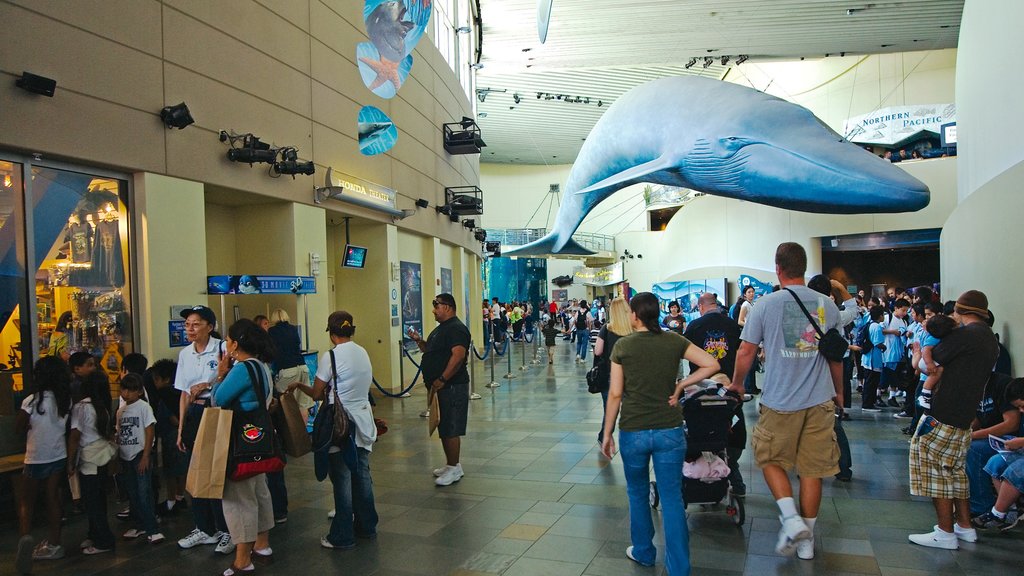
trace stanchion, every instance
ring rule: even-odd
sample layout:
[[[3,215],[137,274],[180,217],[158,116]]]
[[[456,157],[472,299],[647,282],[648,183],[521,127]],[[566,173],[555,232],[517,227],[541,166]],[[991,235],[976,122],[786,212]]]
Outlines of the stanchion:
[[[519,370],[521,371],[525,371],[529,368],[526,363],[526,349],[525,330],[524,328],[523,338],[521,342],[521,356],[522,364]]]
[[[493,389],[501,386],[501,384],[495,380],[495,361],[496,351],[494,348],[494,330],[492,330],[492,337],[491,341],[487,345],[491,347],[488,351],[488,355],[490,358],[490,369],[491,381],[486,387]]]
[[[512,348],[510,345],[511,334],[506,334],[506,347],[505,345],[506,352],[508,369],[508,373],[503,377],[506,379],[511,380],[517,377],[512,370]]]
[[[482,399],[481,395],[475,392],[475,360],[474,358],[476,354],[475,345],[471,341],[470,345],[471,349],[468,353],[469,357],[470,394],[470,400]]]
[[[399,360],[400,384],[400,389],[405,386],[404,373],[404,353],[405,353],[403,341],[399,338],[398,345],[399,350],[398,354]]]

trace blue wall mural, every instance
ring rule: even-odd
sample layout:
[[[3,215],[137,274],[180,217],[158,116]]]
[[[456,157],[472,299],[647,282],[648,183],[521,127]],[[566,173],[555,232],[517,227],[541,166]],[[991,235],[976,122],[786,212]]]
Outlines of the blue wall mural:
[[[393,98],[408,76],[413,64],[412,51],[423,36],[432,10],[432,0],[367,0],[364,5],[364,19],[369,42],[357,44],[356,54],[360,75],[365,85],[375,94],[383,98]]]
[[[898,167],[843,139],[805,108],[744,86],[702,77],[688,76],[658,79],[636,87],[614,102],[588,135],[569,176],[552,232],[541,239],[505,253],[511,255],[535,255],[555,253],[587,254],[591,253],[570,239],[592,208],[616,191],[641,181],[680,187],[797,211],[840,214],[907,212],[920,210],[929,204],[929,188]]]
[[[366,106],[361,109],[358,116],[358,137],[360,152],[365,155],[371,156],[387,152],[397,143],[398,133],[393,121],[381,110],[372,106]]]

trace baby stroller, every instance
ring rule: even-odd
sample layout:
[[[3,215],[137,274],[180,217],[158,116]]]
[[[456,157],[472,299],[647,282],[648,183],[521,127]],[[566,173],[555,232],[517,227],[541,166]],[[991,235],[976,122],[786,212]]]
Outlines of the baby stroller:
[[[734,413],[741,399],[731,393],[722,395],[722,389],[711,388],[700,391],[682,401],[687,442],[686,462],[692,462],[702,457],[702,452],[709,452],[728,462],[726,448]],[[683,495],[684,507],[697,503],[704,509],[716,509],[723,500],[728,499],[725,511],[736,526],[742,526],[745,520],[745,512],[743,499],[732,494],[728,479],[723,477],[711,483],[683,476]],[[650,503],[652,508],[657,508],[660,500],[656,482],[650,481]]]

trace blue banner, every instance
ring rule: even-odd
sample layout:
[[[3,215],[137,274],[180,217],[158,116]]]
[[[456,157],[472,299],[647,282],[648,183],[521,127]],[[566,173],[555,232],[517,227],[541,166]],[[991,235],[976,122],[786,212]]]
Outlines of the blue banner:
[[[316,294],[316,285],[315,278],[311,276],[283,276],[261,275],[218,275],[216,276],[208,276],[208,283],[207,294],[212,295],[245,294]]]
[[[660,283],[652,285],[652,292],[659,300],[661,304],[661,318],[668,314],[668,305],[675,300],[679,305],[687,323],[700,316],[697,305],[698,298],[705,292],[711,292],[717,295],[719,304],[724,306],[726,279],[707,279]]]

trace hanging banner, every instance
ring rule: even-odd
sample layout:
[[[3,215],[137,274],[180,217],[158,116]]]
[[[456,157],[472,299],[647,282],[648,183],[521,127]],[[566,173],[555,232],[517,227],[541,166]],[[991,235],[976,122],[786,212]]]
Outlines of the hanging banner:
[[[941,134],[941,125],[956,121],[956,105],[952,103],[885,107],[868,114],[853,117],[847,120],[844,126],[844,133],[849,141],[863,144],[896,145],[918,133],[924,131]]]
[[[400,261],[401,277],[402,325],[403,343],[408,350],[417,348],[416,344],[408,335],[409,329],[413,329],[423,337],[428,336],[423,333],[421,272],[421,265],[417,263]]]
[[[581,267],[574,269],[573,275],[574,281],[590,286],[607,286],[617,284],[622,282],[624,277],[623,264],[620,262],[599,268]]]
[[[243,275],[218,275],[207,277],[207,294],[212,295],[245,294],[316,294],[316,279],[311,276]]]
[[[740,274],[738,281],[740,296],[747,286],[753,286],[755,290],[755,299],[772,292],[775,286],[770,282],[764,282],[754,277],[744,274]]]
[[[440,280],[441,292],[444,293],[453,294],[453,273],[451,269],[442,267],[440,270]]]

